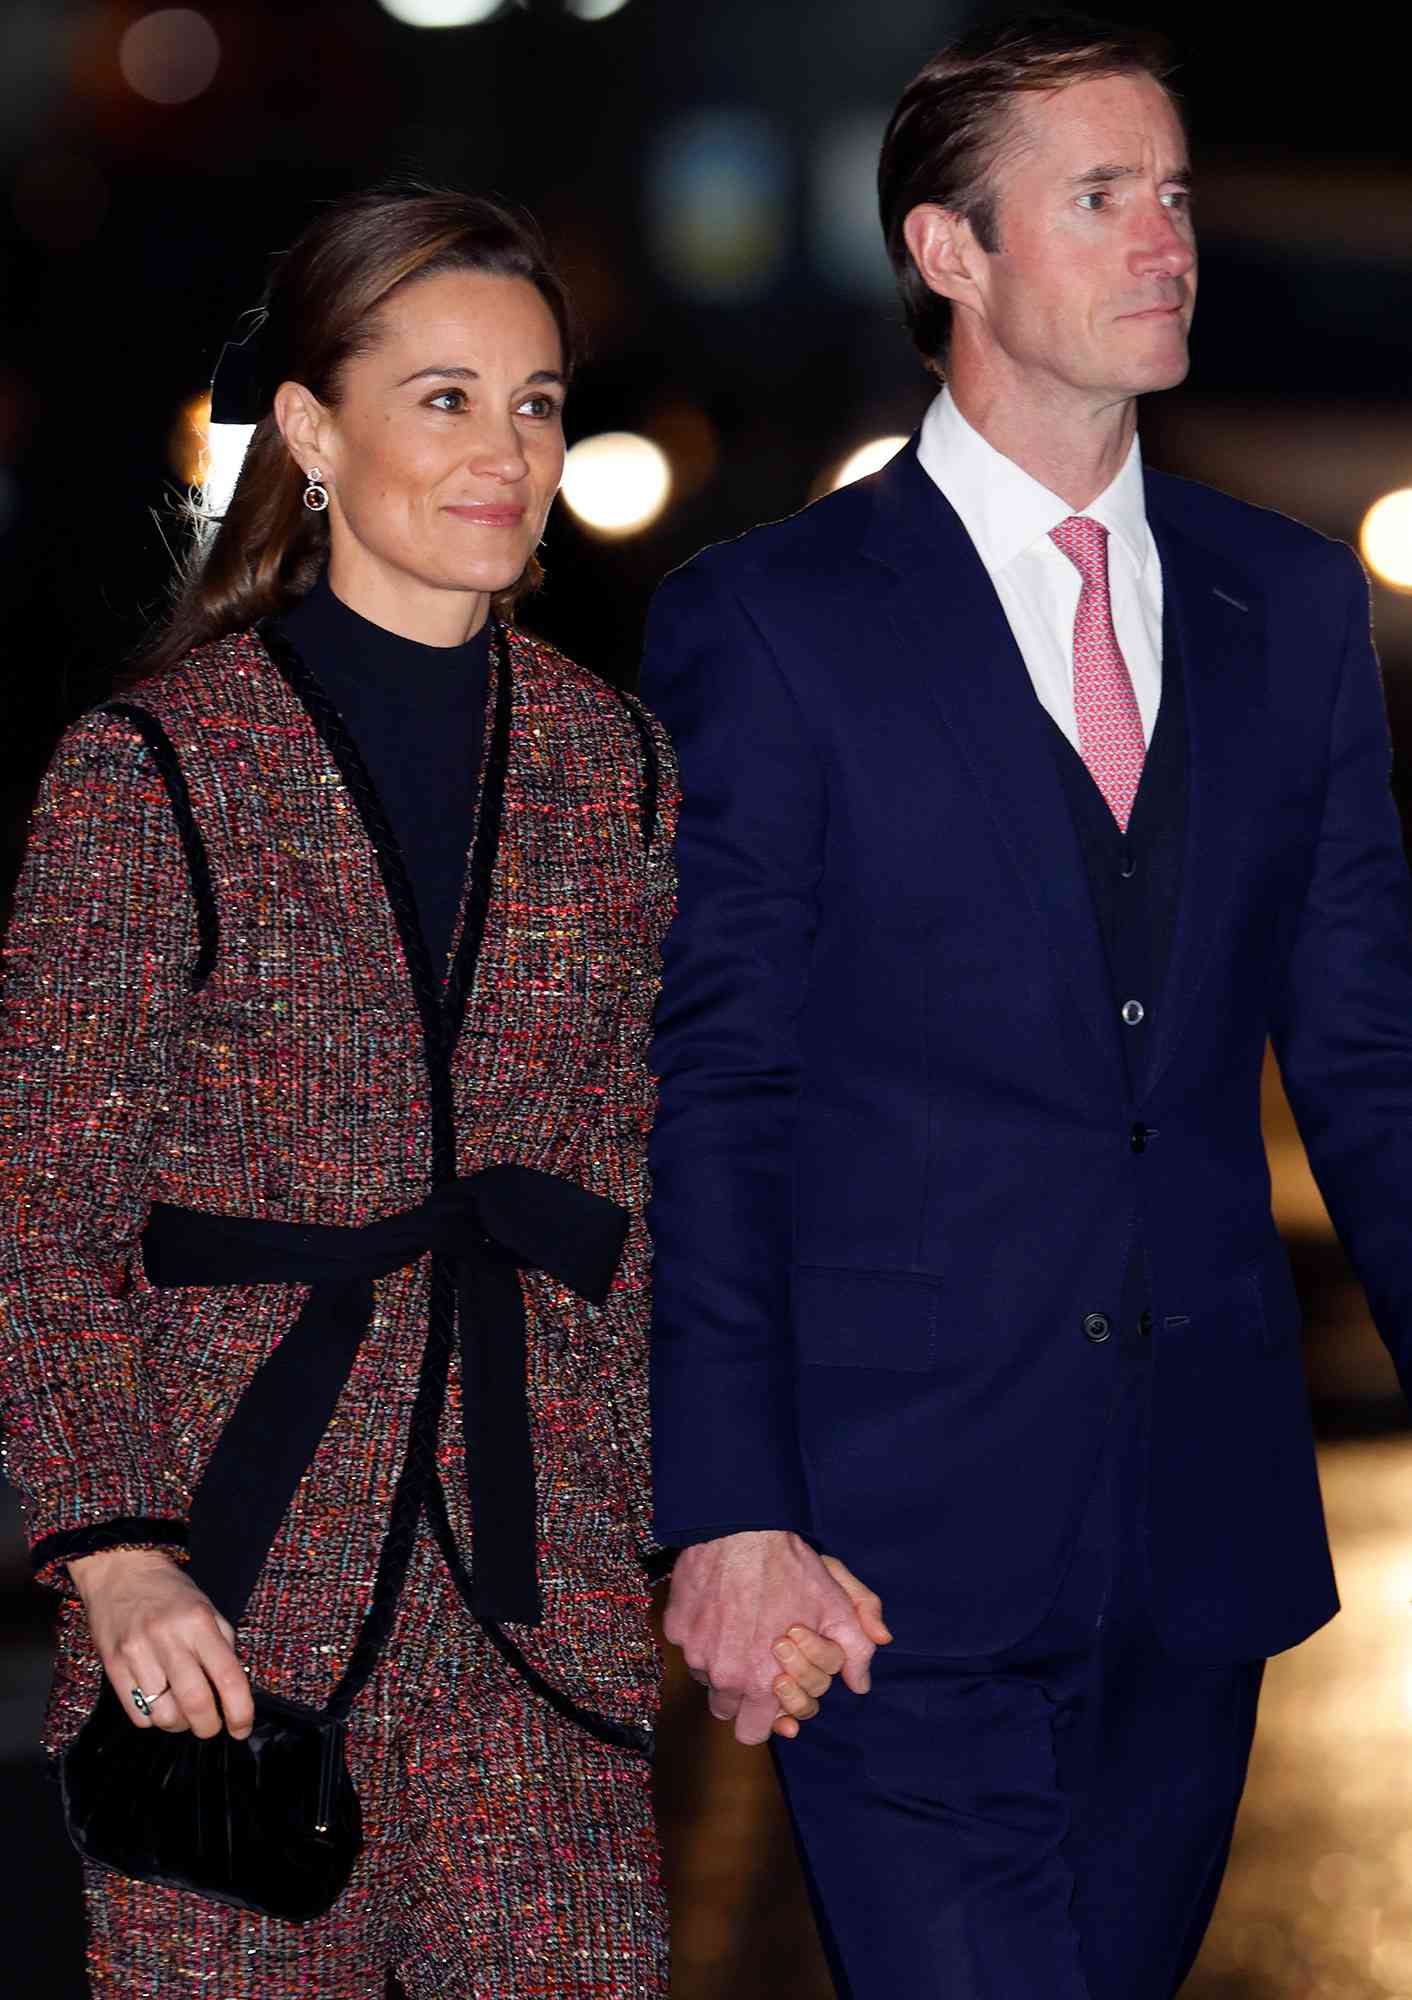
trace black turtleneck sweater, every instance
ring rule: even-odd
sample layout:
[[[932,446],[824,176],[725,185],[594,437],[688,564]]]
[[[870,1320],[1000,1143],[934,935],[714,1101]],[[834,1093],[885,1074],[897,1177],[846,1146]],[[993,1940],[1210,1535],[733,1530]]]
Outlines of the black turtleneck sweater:
[[[280,622],[282,632],[334,701],[366,765],[402,851],[434,968],[444,969],[458,912],[473,821],[489,676],[489,622],[464,645],[436,648],[400,636],[362,618],[335,597],[325,576]]]

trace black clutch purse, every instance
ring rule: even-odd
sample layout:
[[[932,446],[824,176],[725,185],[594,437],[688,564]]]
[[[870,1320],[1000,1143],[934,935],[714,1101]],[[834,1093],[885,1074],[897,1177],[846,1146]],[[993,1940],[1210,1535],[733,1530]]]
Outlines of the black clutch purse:
[[[68,1835],[84,1856],[139,1880],[185,1890],[273,1917],[300,1923],[326,1913],[346,1885],[363,1843],[361,1809],[343,1752],[346,1722],[254,1688],[255,1722],[250,1737],[237,1743],[225,1729],[210,1739],[134,1726],[105,1677],[100,1699],[59,1766]]]

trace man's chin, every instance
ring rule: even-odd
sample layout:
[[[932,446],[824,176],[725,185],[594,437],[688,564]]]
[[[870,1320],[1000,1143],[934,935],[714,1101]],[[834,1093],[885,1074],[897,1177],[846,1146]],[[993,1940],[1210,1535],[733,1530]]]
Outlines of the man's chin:
[[[1155,353],[1133,370],[1134,379],[1132,392],[1136,394],[1154,393],[1176,387],[1186,379],[1190,368],[1190,359],[1186,343],[1183,338],[1180,343],[1173,341],[1165,354]]]

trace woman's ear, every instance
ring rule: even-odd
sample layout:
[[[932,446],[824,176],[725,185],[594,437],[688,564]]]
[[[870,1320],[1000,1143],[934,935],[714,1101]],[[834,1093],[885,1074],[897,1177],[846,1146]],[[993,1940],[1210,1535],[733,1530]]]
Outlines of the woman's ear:
[[[291,455],[305,471],[328,457],[328,413],[317,397],[300,383],[286,381],[280,384],[274,399],[273,410],[277,424]]]

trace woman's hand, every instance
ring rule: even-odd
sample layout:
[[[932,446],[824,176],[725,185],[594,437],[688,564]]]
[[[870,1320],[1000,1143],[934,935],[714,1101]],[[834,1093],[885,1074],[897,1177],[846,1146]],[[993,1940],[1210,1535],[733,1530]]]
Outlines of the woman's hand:
[[[776,1641],[772,1649],[783,1670],[772,1686],[782,1712],[772,1724],[773,1733],[788,1739],[797,1736],[800,1722],[817,1715],[820,1701],[845,1662],[842,1648],[804,1626],[794,1626]],[[863,1632],[874,1645],[887,1645],[893,1638],[882,1617],[881,1603],[876,1593],[869,1590],[835,1557],[823,1556],[823,1564],[851,1600]]]
[[[74,1560],[67,1566],[84,1606],[94,1643],[124,1710],[139,1728],[157,1727],[170,1732],[190,1730],[203,1739],[218,1734],[224,1724],[237,1741],[249,1735],[253,1722],[253,1705],[247,1677],[234,1651],[234,1630],[178,1565],[161,1553],[141,1550],[113,1550]],[[150,1708],[150,1720],[133,1704],[133,1689],[141,1690]]]

